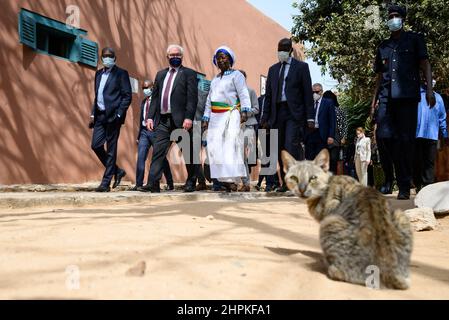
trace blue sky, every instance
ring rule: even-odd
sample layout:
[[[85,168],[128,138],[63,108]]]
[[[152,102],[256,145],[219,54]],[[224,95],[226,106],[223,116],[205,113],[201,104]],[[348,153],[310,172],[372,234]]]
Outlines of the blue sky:
[[[246,0],[266,15],[278,23],[290,32],[292,28],[293,24],[292,15],[297,14],[297,10],[291,6],[294,0]],[[310,59],[308,59],[307,62],[309,64],[313,83],[319,82],[323,84],[325,90],[332,89],[336,85],[336,81],[335,81],[328,75],[322,76],[320,67]]]

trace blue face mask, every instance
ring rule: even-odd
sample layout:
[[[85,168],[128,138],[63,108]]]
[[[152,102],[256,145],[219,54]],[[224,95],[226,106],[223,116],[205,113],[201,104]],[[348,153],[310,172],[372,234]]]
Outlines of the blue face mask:
[[[403,25],[402,18],[395,17],[395,18],[389,20],[387,24],[391,32],[395,32],[401,29]]]
[[[180,66],[181,66],[182,62],[182,58],[178,57],[174,57],[169,59],[169,62],[172,67],[177,68]]]
[[[111,68],[115,66],[116,62],[115,63],[115,58],[108,57],[104,57],[103,59],[102,57],[102,62],[105,67],[107,68]]]
[[[150,97],[152,94],[152,89],[150,88],[146,89],[144,89],[143,92],[145,96],[146,97]]]

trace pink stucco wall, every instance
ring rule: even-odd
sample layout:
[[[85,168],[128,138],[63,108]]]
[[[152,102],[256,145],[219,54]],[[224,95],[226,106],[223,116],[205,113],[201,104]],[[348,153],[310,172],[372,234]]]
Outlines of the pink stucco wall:
[[[18,37],[18,13],[22,7],[60,21],[66,21],[66,6],[76,4],[81,10],[81,28],[88,31],[88,38],[99,43],[99,47],[114,46],[118,54],[118,64],[129,71],[131,76],[141,81],[147,78],[153,79],[157,71],[166,66],[165,51],[168,44],[180,43],[186,50],[184,64],[206,74],[209,80],[216,71],[212,63],[212,54],[216,47],[225,43],[235,50],[237,58],[236,68],[246,69],[249,77],[248,84],[259,92],[259,75],[267,73],[268,67],[276,61],[276,47],[279,39],[289,36],[289,32],[265,16],[243,0],[229,0],[225,2],[212,0],[180,0],[172,1],[140,0],[132,1],[110,0],[53,0],[2,0],[0,15],[0,139],[0,184],[33,183],[77,183],[99,180],[104,170],[90,148],[91,131],[87,127],[93,96],[94,69],[60,59],[39,54],[20,44]],[[134,180],[137,147],[135,141],[141,95],[135,95],[120,137],[118,163],[128,171],[128,179]],[[176,180],[181,181],[186,175],[181,165],[172,165]],[[176,157],[175,150],[170,156]]]

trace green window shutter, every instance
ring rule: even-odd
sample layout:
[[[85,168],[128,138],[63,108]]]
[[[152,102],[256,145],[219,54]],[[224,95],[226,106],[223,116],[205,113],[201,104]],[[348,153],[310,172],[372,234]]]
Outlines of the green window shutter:
[[[202,91],[206,91],[206,92],[210,90],[210,87],[211,81],[210,81],[203,79],[200,82],[200,88]]]
[[[26,15],[22,12],[21,12],[19,16],[19,33],[20,43],[32,48],[32,49],[36,49],[37,47],[36,28],[36,22],[33,18]]]
[[[97,67],[98,63],[98,44],[94,42],[84,38],[78,37],[76,41],[77,48],[78,52],[78,62],[84,64],[88,65],[92,67]]]

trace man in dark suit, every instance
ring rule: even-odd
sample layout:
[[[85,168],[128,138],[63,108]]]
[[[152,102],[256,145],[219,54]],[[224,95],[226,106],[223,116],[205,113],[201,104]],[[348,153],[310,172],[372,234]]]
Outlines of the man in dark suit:
[[[182,66],[183,52],[183,48],[178,45],[171,45],[167,50],[167,58],[169,63],[169,67],[158,72],[156,76],[153,95],[150,112],[147,121],[147,126],[149,130],[155,130],[156,134],[156,141],[154,147],[154,152],[150,170],[150,181],[147,188],[156,193],[160,192],[159,183],[162,173],[164,160],[168,152],[171,143],[170,139],[172,132],[178,129],[179,136],[186,132],[181,131],[183,128],[188,133],[186,138],[176,141],[184,147],[183,154],[187,169],[188,177],[185,186],[184,192],[194,192],[195,188],[196,178],[195,167],[193,159],[193,151],[192,126],[197,106],[198,96],[197,73],[193,70]]]
[[[278,45],[278,57],[280,62],[270,67],[266,85],[266,91],[263,114],[261,118],[261,124],[264,129],[278,129],[278,158],[282,180],[283,180],[285,175],[280,155],[282,150],[288,151],[295,159],[300,160],[304,159],[304,152],[301,144],[304,138],[304,131],[309,120],[309,127],[314,127],[314,115],[312,93],[311,89],[312,85],[308,64],[297,60],[291,56],[293,50],[292,41],[289,39],[282,39]],[[283,192],[288,191],[284,180],[283,185],[278,191]]]
[[[136,186],[130,190],[135,191],[146,192],[147,190],[143,188],[143,183],[145,171],[145,165],[151,145],[154,145],[155,139],[155,131],[149,131],[146,126],[146,118],[150,110],[153,88],[153,84],[150,80],[145,80],[142,87],[144,98],[141,104],[141,111],[139,121],[139,130],[137,138],[138,150],[138,156],[136,168]],[[163,164],[163,169],[164,175],[167,181],[167,190],[174,190],[174,184],[169,162],[166,157]]]
[[[113,188],[115,188],[119,185],[122,178],[126,175],[125,171],[116,166],[118,141],[121,127],[125,122],[127,110],[132,100],[132,91],[128,72],[116,66],[116,57],[114,49],[105,47],[102,51],[102,60],[104,68],[98,71],[95,76],[95,98],[91,115],[91,122],[88,127],[93,128],[93,134],[91,146],[101,162],[106,167],[101,184],[96,190],[98,192],[109,192],[112,178],[115,177]],[[106,142],[106,151],[104,146]]]
[[[328,148],[329,149],[333,147],[335,141],[336,123],[336,114],[334,102],[331,100],[323,97],[323,89],[322,85],[317,83],[313,85],[313,94],[315,114],[315,128],[307,130],[305,144],[305,152],[307,161],[315,159],[322,149]]]

